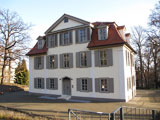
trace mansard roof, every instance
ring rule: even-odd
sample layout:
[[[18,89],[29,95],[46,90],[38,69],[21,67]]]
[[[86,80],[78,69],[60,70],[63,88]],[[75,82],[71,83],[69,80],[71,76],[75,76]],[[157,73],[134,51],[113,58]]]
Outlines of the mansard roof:
[[[48,28],[45,33],[46,34],[50,32],[52,30],[60,23],[65,19],[63,18],[67,18],[66,17],[77,22],[81,23],[85,25],[89,25],[91,23],[89,22],[76,17],[66,14],[64,14],[64,15],[60,17],[57,21]]]
[[[46,54],[48,50],[48,49],[46,45],[46,41],[42,49],[38,49],[38,41],[33,48],[25,55],[30,56],[35,55]],[[45,36],[40,36],[36,39],[41,38],[43,38],[45,41]]]
[[[94,28],[92,28],[92,31],[91,40],[88,45],[88,48],[92,48],[106,46],[120,45],[121,43],[121,45],[125,44],[126,45],[132,50],[135,52],[134,50],[127,42],[122,36],[118,30],[120,27],[120,29],[124,29],[126,27],[124,26],[116,26],[118,25],[114,22],[96,22],[91,24],[95,25],[94,26]],[[97,27],[102,24],[106,24],[104,25],[108,26],[108,38],[105,40],[98,40],[98,29]]]

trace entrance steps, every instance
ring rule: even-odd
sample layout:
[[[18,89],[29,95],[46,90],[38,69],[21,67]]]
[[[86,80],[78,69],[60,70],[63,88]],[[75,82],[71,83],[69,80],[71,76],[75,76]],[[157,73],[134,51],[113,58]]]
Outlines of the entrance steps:
[[[71,98],[71,96],[69,95],[63,95],[57,98],[58,99],[70,100]]]

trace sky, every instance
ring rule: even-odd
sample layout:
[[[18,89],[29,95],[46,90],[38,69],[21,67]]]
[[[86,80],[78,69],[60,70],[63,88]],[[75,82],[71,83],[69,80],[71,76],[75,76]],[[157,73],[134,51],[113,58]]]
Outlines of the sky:
[[[125,25],[129,32],[130,32],[131,27],[140,25],[146,27],[148,22],[148,18],[151,13],[151,11],[154,7],[154,5],[159,1],[157,0],[0,0],[0,9],[9,9],[9,10],[17,12],[22,18],[25,23],[31,23],[33,26],[30,32],[30,35],[32,39],[31,46],[32,48],[36,42],[36,38],[40,35],[44,35],[44,32],[58,19],[65,13],[82,19],[90,22],[101,21],[111,22],[113,21],[117,23],[119,25]]]

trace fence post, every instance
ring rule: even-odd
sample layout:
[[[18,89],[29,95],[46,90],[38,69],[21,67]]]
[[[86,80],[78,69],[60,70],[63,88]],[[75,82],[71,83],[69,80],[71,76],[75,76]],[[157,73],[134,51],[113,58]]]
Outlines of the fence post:
[[[110,120],[115,120],[115,113],[111,113],[110,116],[111,114]]]
[[[155,120],[156,120],[155,111],[156,110],[152,110],[152,119]]]
[[[124,120],[124,116],[123,109],[121,106],[120,111],[120,120]]]
[[[68,109],[68,120],[71,120],[70,111],[70,109]]]

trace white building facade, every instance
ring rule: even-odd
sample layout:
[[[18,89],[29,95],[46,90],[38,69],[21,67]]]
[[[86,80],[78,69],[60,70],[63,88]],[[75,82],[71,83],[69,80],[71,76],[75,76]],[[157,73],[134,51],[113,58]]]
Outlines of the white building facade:
[[[60,18],[45,32],[45,36],[41,36],[37,38],[38,42],[27,54],[29,57],[29,91],[32,93],[36,93],[49,94],[57,96],[67,95],[74,99],[89,99],[93,100],[114,101],[124,101],[126,102],[134,97],[136,93],[135,68],[133,59],[135,52],[129,44],[129,34],[125,34],[125,26],[119,26],[113,22],[99,22],[91,23],[75,17],[65,14]]]

